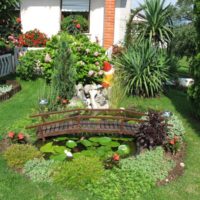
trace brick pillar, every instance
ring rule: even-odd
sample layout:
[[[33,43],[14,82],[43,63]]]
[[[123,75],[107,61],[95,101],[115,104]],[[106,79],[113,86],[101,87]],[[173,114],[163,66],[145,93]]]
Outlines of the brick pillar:
[[[104,22],[104,40],[103,45],[105,48],[109,48],[112,44],[113,46],[114,40],[114,34],[115,18],[115,0],[105,0],[105,5]]]

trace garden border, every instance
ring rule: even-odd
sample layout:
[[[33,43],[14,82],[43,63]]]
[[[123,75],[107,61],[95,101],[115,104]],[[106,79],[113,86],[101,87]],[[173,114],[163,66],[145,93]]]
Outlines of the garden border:
[[[7,92],[4,94],[0,95],[0,102],[7,100],[13,96],[15,94],[21,90],[21,85],[15,80],[8,80],[7,79],[6,84],[8,84],[12,85],[12,87],[11,91]]]

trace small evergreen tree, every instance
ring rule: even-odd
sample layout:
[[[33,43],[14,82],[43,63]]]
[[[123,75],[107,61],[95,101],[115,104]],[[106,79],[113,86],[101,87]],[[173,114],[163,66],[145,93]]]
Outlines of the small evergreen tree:
[[[58,95],[60,98],[69,100],[73,97],[75,92],[75,88],[76,80],[75,81],[76,72],[74,62],[74,58],[70,48],[69,47],[66,41],[60,41],[58,49],[56,58],[55,59],[55,72],[53,76],[52,85],[53,85],[54,95]]]

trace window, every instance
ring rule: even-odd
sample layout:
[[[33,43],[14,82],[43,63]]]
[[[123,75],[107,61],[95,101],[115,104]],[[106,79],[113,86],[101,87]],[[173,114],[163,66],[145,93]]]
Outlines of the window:
[[[62,11],[65,12],[89,12],[90,2],[90,0],[72,0],[74,1],[70,0],[62,0]]]

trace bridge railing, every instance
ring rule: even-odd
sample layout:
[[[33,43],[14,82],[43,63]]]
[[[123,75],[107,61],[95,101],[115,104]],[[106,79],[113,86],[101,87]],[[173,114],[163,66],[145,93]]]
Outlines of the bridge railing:
[[[57,112],[42,113],[40,114],[30,116],[33,117],[42,117],[42,123],[26,127],[27,129],[31,129],[35,128],[37,130],[37,134],[44,140],[46,136],[47,137],[52,136],[52,131],[55,127],[57,131],[54,131],[54,136],[66,133],[73,133],[90,132],[103,132],[105,131],[110,133],[112,132],[119,132],[122,134],[126,134],[127,132],[128,122],[131,122],[133,128],[137,123],[147,122],[140,117],[148,114],[145,113],[137,112],[131,109],[123,110],[125,109],[76,109],[74,110],[69,110]],[[49,116],[57,114],[62,114],[64,113],[72,113],[70,114],[76,113],[76,115],[69,115],[58,120],[49,121],[45,121]],[[68,123],[69,125],[71,122],[71,127],[67,130],[62,130],[59,128]],[[118,130],[113,126],[117,124]],[[110,128],[105,128],[108,124]],[[85,128],[85,122],[88,125]],[[91,127],[94,127],[93,130]],[[88,126],[90,127],[89,130]]]

